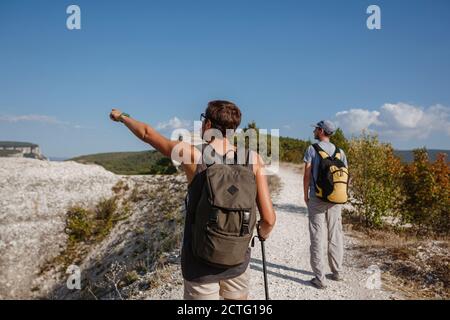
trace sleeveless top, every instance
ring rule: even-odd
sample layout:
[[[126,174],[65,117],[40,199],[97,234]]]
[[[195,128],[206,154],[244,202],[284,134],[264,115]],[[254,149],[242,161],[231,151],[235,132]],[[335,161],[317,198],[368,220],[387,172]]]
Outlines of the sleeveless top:
[[[184,232],[183,242],[181,256],[181,265],[183,278],[188,281],[200,283],[207,283],[216,282],[237,277],[244,273],[248,267],[250,261],[251,251],[250,247],[248,248],[245,260],[242,264],[228,268],[220,268],[209,265],[197,259],[193,254],[191,245],[192,237],[192,220],[195,210],[188,210],[186,205],[186,212]],[[201,195],[204,179],[201,175],[205,175],[207,167],[203,162],[197,165],[196,171],[193,179],[188,187],[188,193],[186,198],[189,203],[197,203]],[[252,164],[249,163],[249,168],[253,170]]]

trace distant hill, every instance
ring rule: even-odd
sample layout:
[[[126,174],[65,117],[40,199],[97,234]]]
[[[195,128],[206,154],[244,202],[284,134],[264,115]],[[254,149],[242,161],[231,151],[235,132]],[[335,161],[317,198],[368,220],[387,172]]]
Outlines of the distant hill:
[[[394,152],[403,162],[407,162],[408,163],[413,161],[414,159],[414,155],[412,150],[395,150]],[[427,149],[428,154],[430,162],[431,161],[435,161],[437,156],[439,153],[443,153],[447,155],[447,160],[449,160],[450,150],[429,149]]]
[[[48,157],[49,161],[54,161],[58,162],[65,161],[69,159],[68,157],[56,157],[50,156]]]
[[[177,171],[169,158],[162,156],[158,151],[144,151],[140,152],[126,152],[104,153],[81,156],[65,160],[68,161],[75,161],[81,163],[90,163],[97,164],[116,174],[127,175],[165,174],[172,174]]]
[[[170,159],[161,155],[158,151],[153,151],[104,153],[81,156],[65,160],[66,161],[75,161],[81,163],[92,163],[100,165],[106,169],[116,174],[131,175],[162,174],[172,174],[177,172]],[[305,148],[312,142],[299,139],[284,137],[280,137],[280,161],[298,163],[302,161]],[[404,162],[408,163],[413,161],[413,150],[394,150],[395,154]],[[428,149],[430,161],[435,161],[438,153],[446,153],[449,160],[450,150]],[[60,161],[63,159],[50,159],[56,161]]]

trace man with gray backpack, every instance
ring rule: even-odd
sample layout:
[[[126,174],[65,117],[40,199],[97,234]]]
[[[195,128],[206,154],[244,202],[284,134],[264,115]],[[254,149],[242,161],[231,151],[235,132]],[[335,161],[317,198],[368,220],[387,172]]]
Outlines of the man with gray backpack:
[[[310,251],[310,263],[315,276],[310,282],[315,288],[325,289],[325,262],[323,249],[327,246],[328,263],[332,272],[329,278],[335,281],[342,281],[343,243],[343,236],[341,210],[341,205],[348,201],[348,176],[347,161],[345,153],[330,142],[330,136],[335,132],[335,127],[332,122],[325,120],[314,125],[314,137],[318,142],[308,147],[304,155],[305,169],[303,182],[304,186],[304,198],[308,208],[310,238],[311,242]]]
[[[186,198],[186,214],[181,262],[184,281],[184,298],[197,300],[218,299],[244,300],[248,298],[250,275],[249,271],[250,253],[250,243],[256,227],[259,238],[263,241],[268,238],[276,219],[264,170],[264,162],[257,153],[247,150],[237,150],[228,134],[237,129],[241,121],[241,112],[236,105],[228,101],[216,100],[208,103],[205,113],[201,114],[202,126],[202,139],[207,142],[199,146],[194,146],[186,142],[169,140],[148,125],[133,119],[127,114],[115,109],[110,113],[111,120],[123,122],[137,137],[151,145],[164,155],[180,162],[188,179],[188,192]],[[261,220],[257,223],[256,208],[259,209]]]

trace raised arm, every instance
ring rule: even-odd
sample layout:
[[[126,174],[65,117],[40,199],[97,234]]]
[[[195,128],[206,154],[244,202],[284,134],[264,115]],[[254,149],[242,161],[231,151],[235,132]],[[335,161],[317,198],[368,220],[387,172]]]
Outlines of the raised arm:
[[[150,144],[157,150],[167,157],[171,157],[172,150],[179,141],[173,141],[168,139],[159,133],[157,131],[147,124],[139,121],[127,116],[122,115],[121,111],[117,109],[112,109],[110,116],[113,121],[119,121],[123,123],[140,139],[145,142]]]
[[[119,109],[111,109],[110,118],[115,121],[119,121],[123,123],[141,140],[151,145],[165,156],[172,159],[172,152],[175,150],[181,158],[184,154],[189,161],[182,162],[183,168],[185,170],[189,183],[194,175],[196,164],[196,158],[197,156],[195,148],[186,142],[174,141],[167,138],[162,135],[148,124],[141,122],[123,114]]]

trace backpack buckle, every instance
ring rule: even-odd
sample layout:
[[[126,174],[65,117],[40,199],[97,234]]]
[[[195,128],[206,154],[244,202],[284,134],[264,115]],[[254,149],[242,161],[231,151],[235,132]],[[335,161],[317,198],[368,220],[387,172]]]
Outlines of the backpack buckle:
[[[210,213],[209,220],[209,224],[213,229],[217,229],[218,223],[218,211],[216,210],[212,210]]]
[[[243,214],[243,221],[242,226],[241,235],[249,234],[250,232],[249,228],[250,216],[250,212],[246,211]]]
[[[255,238],[259,237],[257,236],[253,236],[251,242],[251,247],[253,248],[255,245]]]

